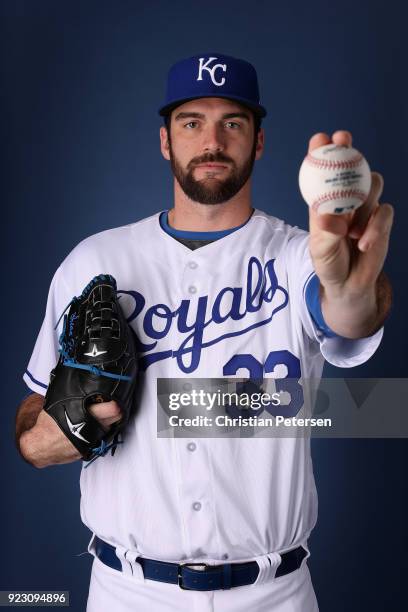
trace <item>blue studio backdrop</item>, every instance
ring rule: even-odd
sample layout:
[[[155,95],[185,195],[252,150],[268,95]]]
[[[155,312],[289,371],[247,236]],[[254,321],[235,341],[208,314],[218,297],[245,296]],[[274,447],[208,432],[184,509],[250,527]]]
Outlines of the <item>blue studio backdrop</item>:
[[[14,422],[16,410],[27,389],[21,381],[43,318],[50,280],[59,264],[80,240],[102,230],[130,223],[172,206],[172,178],[169,165],[160,155],[158,107],[163,100],[167,70],[176,60],[211,49],[249,60],[258,70],[262,102],[269,111],[265,121],[266,149],[254,172],[253,202],[256,207],[307,230],[307,209],[298,191],[297,176],[310,136],[319,131],[351,130],[355,146],[365,154],[373,170],[381,172],[385,182],[382,201],[395,205],[395,221],[385,269],[394,286],[394,304],[379,351],[365,364],[346,372],[326,365],[324,376],[373,377],[408,377],[407,359],[406,204],[407,145],[406,86],[407,45],[402,10],[397,2],[372,1],[329,3],[323,1],[255,2],[233,1],[196,3],[183,0],[104,1],[1,0],[3,150],[2,155],[2,343],[3,347],[2,474],[0,590],[70,590],[72,611],[85,610],[92,558],[85,552],[90,535],[79,519],[79,463],[37,470],[22,461],[14,446]],[[407,609],[408,602],[404,577],[406,563],[407,440],[313,440],[313,459],[320,504],[318,522],[311,539],[310,568],[321,611]]]

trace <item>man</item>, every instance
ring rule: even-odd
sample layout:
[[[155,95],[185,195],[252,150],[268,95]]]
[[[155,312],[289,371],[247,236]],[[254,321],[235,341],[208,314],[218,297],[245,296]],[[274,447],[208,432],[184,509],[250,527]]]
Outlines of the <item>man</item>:
[[[204,54],[178,62],[169,72],[166,102],[160,110],[166,125],[160,129],[161,153],[170,162],[174,176],[174,207],[137,223],[95,234],[77,245],[56,271],[50,287],[46,315],[24,379],[34,394],[24,401],[17,415],[17,437],[23,457],[38,468],[82,458],[42,407],[49,374],[57,359],[58,332],[53,329],[65,305],[98,273],[112,273],[122,294],[121,305],[140,342],[140,376],[136,414],[125,429],[123,444],[81,471],[81,518],[93,533],[88,549],[94,557],[87,611],[180,610],[311,612],[318,610],[306,560],[309,555],[307,540],[317,518],[317,503],[308,438],[157,438],[156,378],[245,376],[262,377],[320,378],[325,359],[336,366],[351,367],[365,362],[379,346],[391,298],[389,284],[382,271],[392,222],[392,206],[378,203],[382,188],[382,177],[374,172],[370,197],[358,211],[347,216],[318,215],[310,210],[310,235],[252,207],[251,176],[254,161],[262,156],[265,135],[260,125],[266,111],[260,103],[256,72],[248,62],[218,54]],[[92,405],[92,413],[106,427],[120,419],[120,410],[114,402]],[[340,130],[331,137],[318,133],[310,140],[309,149],[331,142],[351,146],[351,134]]]

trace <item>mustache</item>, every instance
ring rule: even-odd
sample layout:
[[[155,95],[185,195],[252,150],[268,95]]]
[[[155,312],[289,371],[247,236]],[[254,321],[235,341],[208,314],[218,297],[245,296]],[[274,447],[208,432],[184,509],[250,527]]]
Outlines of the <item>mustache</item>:
[[[189,162],[188,167],[189,169],[197,165],[208,163],[223,163],[221,162],[233,164],[233,160],[228,157],[220,152],[216,154],[207,154],[200,157],[194,158]]]

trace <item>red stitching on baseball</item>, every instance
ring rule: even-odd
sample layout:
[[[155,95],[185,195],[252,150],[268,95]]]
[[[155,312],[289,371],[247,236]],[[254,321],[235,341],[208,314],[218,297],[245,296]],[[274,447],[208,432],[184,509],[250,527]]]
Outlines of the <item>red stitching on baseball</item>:
[[[312,154],[308,154],[306,158],[308,162],[314,167],[321,169],[326,169],[330,170],[335,169],[347,169],[356,167],[360,163],[363,158],[362,154],[359,153],[349,160],[338,161],[334,160],[316,159]]]
[[[314,210],[316,210],[324,203],[332,200],[336,200],[344,198],[347,199],[353,197],[363,202],[367,199],[367,194],[361,190],[351,189],[346,190],[340,190],[332,192],[325,193],[320,195],[317,199],[313,201],[311,205]]]

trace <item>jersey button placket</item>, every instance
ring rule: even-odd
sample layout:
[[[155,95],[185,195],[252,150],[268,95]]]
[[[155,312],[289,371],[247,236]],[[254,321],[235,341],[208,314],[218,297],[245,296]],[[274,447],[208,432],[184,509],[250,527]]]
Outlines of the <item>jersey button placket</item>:
[[[194,555],[200,550],[215,550],[218,544],[215,540],[216,529],[214,523],[214,513],[212,509],[214,502],[213,497],[208,452],[204,438],[198,441],[180,439],[179,450],[179,460],[181,481],[180,486],[182,506],[182,511],[190,548],[188,554]]]
[[[193,259],[190,253],[189,256],[184,265],[184,270],[182,278],[182,290],[185,296],[190,299],[195,296],[199,293],[200,285],[200,267],[198,262]]]
[[[190,550],[188,554],[195,555],[201,550],[215,550],[219,547],[216,538],[216,527],[214,523],[214,507],[213,490],[207,445],[204,438],[198,442],[191,440],[182,440],[178,448],[180,452],[179,459],[181,481],[180,486],[184,523],[190,546]],[[197,302],[203,294],[203,287],[207,286],[208,269],[200,261],[200,257],[195,258],[194,250],[186,256],[181,284],[184,299],[191,301],[190,306],[192,314],[197,307]],[[182,390],[187,393],[187,388]],[[193,430],[190,435],[195,435]]]

